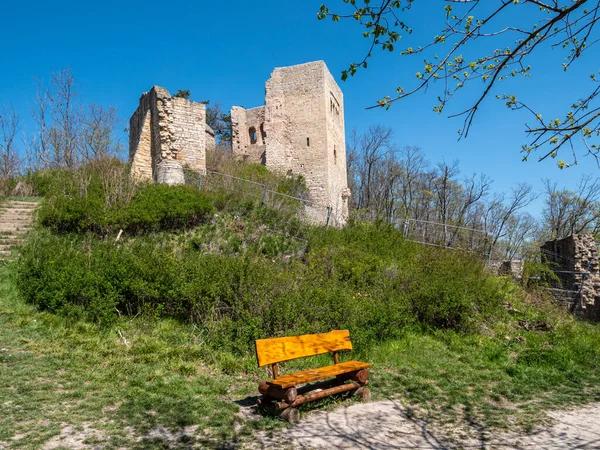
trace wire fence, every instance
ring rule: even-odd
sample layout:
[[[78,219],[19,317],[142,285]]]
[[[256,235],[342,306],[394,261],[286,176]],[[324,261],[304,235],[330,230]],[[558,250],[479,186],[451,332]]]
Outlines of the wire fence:
[[[194,186],[201,190],[220,194],[224,202],[233,197],[242,211],[245,203],[249,210],[257,206],[261,209],[278,211],[276,231],[271,227],[265,228],[271,232],[296,239],[293,232],[289,232],[300,222],[326,227],[343,225],[346,219],[340,209],[330,205],[321,204],[310,200],[307,192],[301,192],[298,196],[276,191],[278,187],[210,170],[198,171],[184,169],[185,184]],[[482,259],[489,268],[502,272],[504,263],[516,261],[506,261],[507,253],[517,254],[514,249],[506,249],[503,242],[498,242],[494,245],[492,236],[482,230],[418,219],[397,220],[395,225],[409,241],[447,249],[465,251],[476,255]],[[555,276],[543,281],[552,288],[572,292],[579,292],[590,272],[574,271],[576,261],[541,248],[538,260],[547,264]],[[543,279],[543,273],[538,277]]]
[[[545,280],[549,287],[569,291],[580,292],[586,280],[590,276],[589,267],[584,271],[580,270],[576,270],[579,266],[578,262],[574,259],[549,250],[541,247],[540,252],[540,261],[546,264],[554,274],[553,278]]]
[[[412,241],[423,244],[450,249],[456,249],[469,252],[476,254],[489,261],[492,254],[491,239],[489,235],[484,231],[465,227],[457,226],[430,221],[414,219],[408,219],[397,223],[395,227],[400,228],[406,239]]]
[[[325,227],[342,225],[346,222],[341,208],[312,201],[305,196],[295,196],[277,191],[273,186],[239,177],[210,170],[196,171],[184,169],[185,184],[194,186],[201,190],[222,194],[224,198],[234,193],[237,201],[248,202],[248,206],[255,207],[258,202],[260,208],[267,208],[282,213],[278,216],[277,221],[291,221],[295,220]],[[399,221],[395,224],[408,240],[427,245],[470,252],[476,254],[490,264],[493,253],[490,236],[482,230],[416,219],[408,219],[403,221]]]
[[[343,219],[339,210],[330,205],[326,205],[315,202],[304,196],[295,196],[276,191],[273,186],[223,173],[207,170],[201,172],[184,169],[185,184],[194,186],[201,190],[223,194],[224,198],[234,193],[236,198],[253,206],[258,203],[259,207],[279,211],[281,215],[280,220],[296,220],[326,227],[342,225]]]

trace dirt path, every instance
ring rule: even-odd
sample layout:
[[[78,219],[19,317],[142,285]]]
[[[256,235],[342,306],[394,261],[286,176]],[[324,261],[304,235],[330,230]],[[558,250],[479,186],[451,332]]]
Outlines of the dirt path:
[[[553,423],[528,435],[523,435],[508,433],[494,434],[473,429],[458,433],[454,438],[450,438],[444,431],[425,421],[412,418],[402,406],[392,401],[385,401],[366,404],[357,404],[326,412],[322,411],[309,414],[298,424],[285,430],[282,435],[263,441],[263,448],[279,448],[285,443],[296,449],[365,449],[384,450],[407,449],[458,449],[462,448],[483,449],[600,449],[600,403],[565,411],[559,411],[548,413]]]

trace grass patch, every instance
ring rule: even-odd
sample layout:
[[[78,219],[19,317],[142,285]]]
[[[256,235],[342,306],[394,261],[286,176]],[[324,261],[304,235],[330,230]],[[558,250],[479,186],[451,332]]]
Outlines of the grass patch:
[[[257,383],[266,376],[264,371],[256,369],[254,358],[249,349],[242,355],[216,350],[207,341],[207,335],[197,326],[183,324],[171,319],[157,319],[143,315],[132,319],[119,318],[109,327],[39,312],[19,298],[15,285],[14,266],[7,265],[0,268],[0,401],[3,413],[0,417],[0,444],[16,448],[36,448],[73,428],[72,434],[86,436],[89,442],[101,442],[109,447],[146,448],[166,445],[155,430],[164,430],[174,448],[196,444],[206,448],[220,448],[226,444],[234,447],[250,440],[255,430],[273,430],[285,425],[270,417],[241,418],[236,400],[253,401]],[[447,330],[427,331],[412,327],[404,327],[396,338],[366,346],[355,345],[356,351],[342,357],[366,360],[373,364],[371,388],[375,399],[394,398],[440,422],[452,424],[477,421],[488,427],[516,426],[528,430],[544,419],[544,410],[600,399],[598,373],[600,334],[597,326],[576,321],[549,306],[544,310],[534,309],[523,301],[515,306],[522,311],[517,318],[550,320],[555,330],[543,332],[523,331],[514,319],[498,322],[485,333],[467,334]],[[323,356],[286,363],[283,370],[292,371],[330,364],[329,357]],[[303,411],[332,408],[341,404],[338,398],[304,406]]]
[[[234,442],[248,436],[249,429],[236,414],[239,408],[232,400],[240,395],[240,389],[250,389],[251,382],[225,372],[239,372],[239,364],[232,370],[219,368],[220,355],[209,352],[197,330],[170,320],[155,321],[148,318],[122,319],[109,329],[84,322],[72,322],[52,314],[38,312],[18,298],[11,265],[0,267],[0,382],[0,445],[8,445],[12,448],[39,448],[43,443],[69,426],[93,428],[112,447],[147,448],[152,442],[152,430],[161,425],[175,435],[192,424],[200,430],[190,439],[206,448],[217,448],[224,442]]]

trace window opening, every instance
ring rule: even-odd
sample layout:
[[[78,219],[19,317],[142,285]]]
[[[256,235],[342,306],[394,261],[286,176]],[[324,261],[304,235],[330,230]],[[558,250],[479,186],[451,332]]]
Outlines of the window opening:
[[[249,128],[250,143],[252,144],[256,144],[257,142],[257,133],[255,127],[253,127]]]
[[[266,139],[267,135],[264,129],[264,123],[261,123],[260,127],[260,131],[262,140],[262,143],[264,144],[266,143]]]

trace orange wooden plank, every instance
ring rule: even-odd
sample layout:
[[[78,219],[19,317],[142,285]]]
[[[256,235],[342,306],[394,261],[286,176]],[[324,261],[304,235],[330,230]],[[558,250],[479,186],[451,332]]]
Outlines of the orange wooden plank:
[[[267,381],[270,384],[278,386],[282,388],[287,388],[298,385],[333,377],[343,374],[363,369],[370,367],[370,364],[357,361],[350,361],[339,364],[337,364],[290,374],[283,375],[274,380]]]
[[[257,340],[256,345],[257,358],[259,367],[284,361],[336,351],[352,349],[352,344],[350,338],[349,330],[336,330],[325,334],[318,334],[286,337]]]

